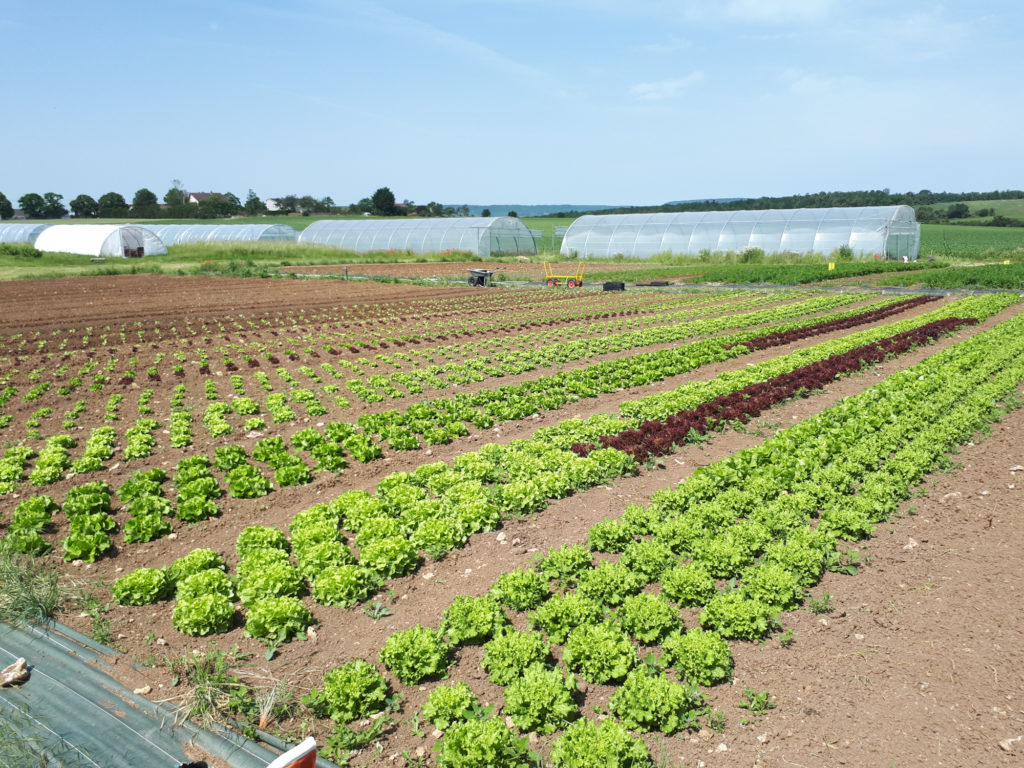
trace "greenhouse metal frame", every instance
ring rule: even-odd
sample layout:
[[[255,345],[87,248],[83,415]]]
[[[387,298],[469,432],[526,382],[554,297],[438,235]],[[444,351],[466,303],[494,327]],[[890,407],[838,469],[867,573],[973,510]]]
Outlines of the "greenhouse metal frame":
[[[917,260],[920,242],[920,227],[911,206],[783,209],[636,214],[587,215],[574,220],[562,240],[561,253],[566,256],[646,258],[659,253],[698,255],[704,252],[738,252],[756,247],[767,253],[831,254],[842,246],[849,246],[857,257]]]
[[[313,223],[299,234],[298,243],[329,246],[355,252],[388,251],[406,251],[417,254],[450,251],[466,251],[484,258],[500,255],[537,254],[536,242],[529,228],[516,217],[454,217],[442,218],[323,220]]]
[[[139,225],[154,233],[166,245],[176,245],[195,242],[216,242],[297,241],[298,231],[290,226],[278,224],[145,224]]]

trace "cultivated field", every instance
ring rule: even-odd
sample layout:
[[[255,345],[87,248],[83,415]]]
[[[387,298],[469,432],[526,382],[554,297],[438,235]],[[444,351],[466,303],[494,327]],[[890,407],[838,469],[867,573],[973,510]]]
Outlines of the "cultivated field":
[[[1024,575],[1007,565],[1024,543],[1020,493],[1024,319],[1018,294],[942,298],[806,288],[778,291],[478,289],[320,280],[124,275],[0,283],[0,528],[4,558],[17,549],[61,569],[81,593],[60,619],[124,651],[139,666],[119,665],[128,687],[152,686],[151,697],[185,702],[190,680],[215,668],[225,715],[292,739],[313,732],[339,764],[474,766],[526,765],[529,751],[554,766],[1012,765],[1024,749],[1022,627],[1014,614]]]
[[[1000,261],[1006,259],[1017,262],[1024,260],[1024,229],[1017,227],[994,227],[939,224],[922,224],[921,258],[930,256],[940,260],[973,261]]]

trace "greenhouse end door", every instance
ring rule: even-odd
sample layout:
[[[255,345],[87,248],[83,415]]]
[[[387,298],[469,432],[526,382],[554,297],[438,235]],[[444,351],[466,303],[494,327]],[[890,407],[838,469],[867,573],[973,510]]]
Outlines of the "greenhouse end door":
[[[889,232],[887,236],[885,246],[887,258],[899,261],[916,261],[917,255],[913,248],[915,237],[911,234],[896,232]]]

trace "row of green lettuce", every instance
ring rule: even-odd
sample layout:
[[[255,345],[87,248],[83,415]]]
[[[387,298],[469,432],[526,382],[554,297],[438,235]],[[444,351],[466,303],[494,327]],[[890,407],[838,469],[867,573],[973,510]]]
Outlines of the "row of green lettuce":
[[[437,557],[465,542],[469,535],[494,525],[499,516],[528,512],[547,504],[547,500],[621,476],[632,468],[631,460],[624,463],[619,452],[600,451],[582,460],[549,450],[527,460],[516,454],[506,472],[512,483],[501,492],[493,477],[473,477],[480,487],[461,484],[468,476],[447,484],[460,487],[451,493],[437,481],[422,484],[435,498],[422,493],[401,498],[384,514],[371,504],[369,509],[382,519],[356,539],[360,548],[371,538],[408,537],[404,545]],[[198,454],[180,460],[173,480],[178,509],[165,496],[162,484],[170,476],[159,468],[141,471],[146,481],[155,487],[141,499],[135,491],[138,471],[123,485],[119,495],[130,516],[122,531],[124,544],[146,543],[173,532],[172,516],[191,524],[219,514],[217,502],[223,491],[211,471],[210,458]],[[62,545],[65,558],[91,562],[113,548],[110,488],[99,480],[78,485],[75,496],[90,492],[89,515],[80,515],[81,501],[68,508],[69,532]],[[292,446],[311,453],[320,470],[339,471],[347,465],[342,449],[350,450],[365,461],[380,456],[380,448],[347,424],[328,424],[323,434],[310,427],[292,436]],[[240,445],[227,445],[215,449],[212,465],[223,474],[231,498],[258,498],[269,494],[273,486]],[[277,487],[310,483],[313,475],[301,457],[289,452],[281,436],[258,439],[252,451],[253,458],[272,467]],[[51,546],[38,522],[22,526],[22,519],[38,520],[39,511],[24,512],[23,506],[37,503],[49,511],[47,526],[57,505],[44,496],[46,502],[29,500],[19,505],[12,522],[15,547],[26,553],[44,554]],[[66,435],[51,438],[31,477],[52,467],[58,479],[69,462]],[[778,363],[745,369],[738,378],[724,375],[718,389],[748,382],[762,370],[777,376]],[[616,421],[600,415],[581,426],[587,435],[620,432]],[[741,345],[724,352],[721,344],[698,343],[714,359],[747,351]],[[551,475],[568,460],[574,469],[574,482],[553,484]],[[4,461],[19,466],[28,458],[24,448],[10,448]],[[87,446],[87,452],[102,449],[106,458],[113,454],[108,427],[102,446]],[[343,547],[327,565],[349,565],[350,552]],[[560,428],[542,434],[549,447],[556,434],[561,437],[557,447],[568,447]],[[842,341],[817,348],[823,356],[848,348]],[[695,345],[654,354],[678,360]],[[392,554],[392,558],[406,564],[419,561],[414,553]],[[850,337],[852,343],[880,337],[884,330]],[[794,358],[793,368],[810,360],[806,352]],[[914,327],[918,321],[910,320],[897,324],[898,331]],[[397,565],[384,563],[389,575],[403,572]],[[570,422],[569,438],[579,436],[581,428]],[[687,370],[706,360],[686,358]],[[949,315],[948,309],[928,314],[924,319]],[[640,400],[639,419],[650,409]],[[531,478],[535,472],[544,473],[540,485]],[[955,307],[974,312],[967,300]],[[998,307],[996,299],[981,302]],[[97,436],[98,429],[89,438],[90,445]],[[497,460],[485,453],[483,461]],[[374,581],[364,578],[366,589]],[[626,374],[639,375],[636,367]]]
[[[552,500],[633,472],[636,463],[618,451],[603,449],[583,459],[567,450],[574,442],[588,442],[667,415],[824,358],[950,316],[984,317],[1007,306],[1007,297],[965,298],[929,313],[827,342],[752,366],[725,372],[710,381],[698,381],[620,405],[621,418],[601,413],[585,420],[571,419],[507,446],[488,445],[457,457],[450,468],[441,461],[382,479],[374,496],[361,491],[348,492],[335,500],[345,511],[345,524],[360,549],[359,566],[349,548],[336,542],[300,557],[306,571],[325,566],[353,566],[341,593],[324,593],[323,601],[333,604],[359,601],[383,578],[401,575],[420,562],[420,551],[435,559],[464,544],[473,533],[492,529],[501,518],[538,511]],[[200,454],[180,460],[173,477],[159,468],[137,472],[118,489],[118,497],[130,515],[122,530],[124,544],[147,543],[173,531],[172,517],[191,524],[219,514],[218,500],[224,492],[211,470],[221,471],[232,498],[259,498],[271,492],[272,484],[240,445],[217,447],[212,460]],[[72,489],[64,506],[70,530],[62,545],[65,558],[92,561],[114,548],[111,488],[95,480]],[[52,544],[41,534],[50,527],[57,505],[46,496],[22,501],[15,510],[10,531],[15,547],[26,553],[44,554]],[[271,467],[277,487],[310,483],[313,476],[304,461],[277,436],[256,441],[251,458]],[[308,451],[335,472],[344,465],[339,441],[366,437],[339,431],[331,424],[324,435],[310,427],[292,437],[292,446]],[[178,505],[166,498],[164,482],[171,478]],[[145,494],[138,490],[144,479]]]
[[[719,294],[693,293],[638,308],[636,302],[622,306],[576,307],[569,319],[614,318],[580,327],[496,337],[434,347],[375,354],[372,360],[364,357],[320,363],[321,371],[338,381],[324,384],[321,374],[308,365],[299,365],[297,372],[316,384],[340,409],[349,408],[348,398],[338,394],[343,383],[350,391],[365,394],[373,401],[422,393],[424,384],[414,378],[403,379],[407,390],[398,389],[388,377],[376,372],[368,375],[369,386],[347,375],[367,376],[367,370],[385,365],[400,369],[430,365],[429,380],[439,373],[447,379],[442,386],[453,386],[479,380],[479,375],[453,362],[435,364],[438,356],[448,361],[469,357],[480,358],[484,348],[513,349],[552,343],[557,335],[596,335],[673,321],[675,308],[690,316],[687,308],[737,299],[738,291]],[[4,370],[0,375],[0,430],[7,430],[14,418],[3,410],[14,397],[41,405],[25,422],[27,439],[41,439],[48,421],[55,421],[68,396],[83,390],[100,391],[114,380],[123,385],[141,380],[143,368],[148,387],[140,392],[138,402],[139,416],[149,417],[163,398],[153,399],[170,363],[175,376],[184,377],[189,355],[183,347],[169,353],[154,342],[148,346],[155,351],[151,360],[142,362],[137,343],[116,374],[119,361],[114,348],[108,348],[105,364],[101,367],[93,349],[83,353],[89,358],[80,368],[72,369],[73,358],[84,350],[65,349],[71,336],[61,338],[56,352],[43,352],[41,346],[53,341],[36,332],[34,345],[40,347],[36,355],[19,354],[16,358],[0,358]],[[310,417],[328,413],[313,390],[303,387],[285,367],[277,367],[277,373],[292,391],[268,396],[266,407],[275,422],[294,421],[298,418],[287,402],[301,402]],[[226,334],[218,335],[225,342],[217,347],[227,371],[237,370],[239,361],[258,369],[251,372],[260,390],[274,391],[254,352],[277,365],[277,358],[264,341],[230,342]],[[242,375],[231,374],[233,404],[213,403],[208,411],[212,435],[230,432],[232,427],[220,417],[233,411],[248,416],[262,412],[258,402],[246,396]],[[299,351],[311,357],[319,357],[318,347],[333,356],[342,352],[329,342],[334,337],[317,324],[314,335],[274,337],[273,343],[288,346],[282,353],[295,360]],[[177,384],[170,399],[172,447],[183,447],[191,443],[191,403],[186,404],[186,385]],[[62,415],[61,429],[74,430],[88,405],[81,399]],[[117,421],[122,392],[112,393],[102,420]],[[193,350],[200,372],[209,372],[210,356],[205,346]],[[33,385],[26,391],[10,383],[22,373],[18,366],[31,364],[37,362],[24,378]],[[205,380],[206,399],[218,400],[215,377]],[[257,416],[246,420],[246,431],[266,428],[265,420]],[[11,491],[11,484],[0,466],[0,493]],[[738,303],[737,308],[768,303],[769,296]],[[553,325],[555,321],[536,322],[536,313],[522,326]],[[86,344],[94,328],[87,326],[81,339]],[[45,363],[56,362],[48,377]],[[122,343],[128,343],[127,332],[122,331]],[[102,332],[102,345],[107,345],[107,334]],[[192,347],[192,339],[179,340]]]
[[[1014,404],[1024,373],[1024,318],[1018,317],[945,350],[755,447],[703,468],[675,488],[656,493],[649,507],[629,506],[620,520],[604,520],[590,529],[587,548],[577,544],[548,552],[534,566],[502,575],[484,597],[456,597],[436,629],[419,626],[389,636],[378,659],[402,685],[417,685],[447,675],[461,645],[484,644],[483,667],[491,681],[506,687],[504,713],[522,732],[563,733],[553,743],[551,757],[555,766],[584,765],[598,755],[602,765],[648,764],[646,749],[628,730],[672,732],[692,727],[710,714],[697,686],[721,683],[732,675],[732,655],[726,640],[762,638],[777,625],[779,612],[796,608],[828,567],[840,565],[841,543],[869,536],[949,450]],[[527,742],[480,704],[464,682],[434,688],[421,714],[445,733],[438,747],[439,766],[527,765]],[[315,711],[338,722],[339,745],[351,721],[383,710],[389,687],[386,677],[365,661],[352,661],[330,672],[305,701]],[[253,569],[288,560],[284,533],[255,527],[239,538],[240,558]],[[607,707],[612,717],[599,723],[580,717],[577,676],[590,683],[616,685]],[[342,516],[324,504],[301,513],[292,532],[333,526]],[[260,621],[280,626],[292,622],[297,635],[311,618],[284,614],[285,599],[271,598]],[[508,611],[523,612],[534,629],[525,633],[510,628]],[[698,608],[700,629],[685,629],[681,608]],[[222,569],[204,578],[232,585]],[[170,568],[171,578],[180,579],[184,559]]]
[[[642,345],[670,342],[738,327],[768,326],[649,353],[613,359],[523,382],[414,403],[404,411],[392,410],[361,416],[356,423],[332,422],[323,443],[341,447],[319,449],[321,454],[331,453],[328,466],[321,456],[313,455],[322,469],[343,469],[345,453],[364,463],[380,457],[383,449],[371,438],[375,436],[393,450],[411,450],[421,448],[420,436],[427,444],[447,443],[468,433],[466,421],[479,428],[489,428],[497,421],[520,419],[544,410],[554,410],[576,400],[658,381],[710,362],[729,359],[747,351],[740,347],[727,348],[759,333],[811,326],[857,313],[865,308],[779,323],[785,319],[846,304],[864,298],[828,296],[751,313],[651,329],[600,340],[605,352],[624,351]],[[95,428],[86,445],[86,455],[75,461],[70,452],[76,441],[69,435],[52,436],[27,476],[30,484],[40,486],[59,481],[69,468],[85,474],[103,469],[103,460],[113,457],[114,447],[109,425]],[[34,454],[31,448],[19,445],[11,448],[0,462],[0,492],[11,492],[19,486]],[[231,427],[223,417],[229,406],[224,403],[213,403],[202,419],[214,436],[229,434]],[[188,447],[191,421],[181,410],[171,418],[171,439],[176,447]],[[146,441],[141,452],[132,456],[144,459],[156,446],[153,420],[147,418],[141,429]],[[592,346],[577,349],[575,359],[598,353]],[[877,308],[898,299],[884,299],[868,308]],[[93,454],[88,451],[93,442],[100,444]],[[486,367],[478,376],[492,375]],[[252,402],[250,398],[239,398],[238,402]]]
[[[833,267],[824,262],[809,264],[741,264],[734,265],[694,264],[674,266],[646,266],[622,272],[596,272],[591,276],[596,280],[649,280],[664,278],[690,283],[761,284],[794,285],[884,273],[909,273],[946,267],[945,263],[923,262],[904,263],[893,261],[859,260],[835,263]]]
[[[415,685],[447,675],[460,645],[483,644],[482,666],[492,682],[505,686],[503,713],[522,732],[563,733],[552,745],[553,766],[648,764],[646,749],[624,729],[670,733],[695,726],[711,714],[696,685],[713,685],[730,679],[733,663],[727,640],[757,640],[779,626],[779,613],[797,608],[828,567],[840,567],[843,543],[866,538],[956,446],[1018,404],[1024,373],[1024,317],[1020,316],[931,357],[752,448],[700,469],[677,487],[656,493],[648,507],[629,506],[620,519],[598,522],[588,534],[589,551],[578,545],[552,550],[532,567],[502,575],[485,597],[456,597],[435,629],[418,626],[391,634],[377,658],[403,685]],[[421,714],[444,732],[438,748],[438,766],[528,765],[528,743],[491,712],[481,716],[479,703],[465,682],[433,688]],[[363,660],[333,669],[306,700],[317,712],[344,724],[384,708],[361,691],[387,685],[387,679]],[[580,718],[577,675],[589,683],[616,685],[606,707],[618,726]],[[526,611],[532,631],[510,629],[506,611]],[[685,629],[680,608],[698,608],[700,628]]]

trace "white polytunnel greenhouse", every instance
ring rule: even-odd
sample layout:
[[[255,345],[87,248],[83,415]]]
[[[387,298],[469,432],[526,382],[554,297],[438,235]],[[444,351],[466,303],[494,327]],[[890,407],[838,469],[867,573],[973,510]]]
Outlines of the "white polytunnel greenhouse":
[[[515,217],[453,217],[455,218],[327,220],[314,222],[301,232],[298,239],[299,243],[325,245],[355,252],[388,251],[408,251],[414,253],[429,253],[453,250],[469,252],[484,258],[500,255],[536,254],[536,244],[530,229]]]
[[[643,258],[662,253],[697,255],[703,252],[739,252],[749,248],[760,248],[766,253],[819,253],[827,255],[843,246],[849,246],[858,257],[917,260],[920,241],[920,228],[912,206],[891,206],[768,210],[599,215],[586,215],[574,220],[562,240],[561,253],[567,256],[611,257],[620,254],[628,258]]]
[[[154,233],[166,245],[176,245],[197,242],[247,241],[296,241],[299,232],[291,226],[276,224],[146,224],[140,225]]]
[[[86,225],[53,225],[42,231],[34,243],[37,249],[44,252],[67,253],[86,255],[96,257],[140,257],[145,255],[166,254],[167,250],[162,241],[149,230],[142,227],[130,225]]]
[[[0,224],[0,243],[34,243],[41,232],[52,225],[48,223],[30,222],[4,222]]]

